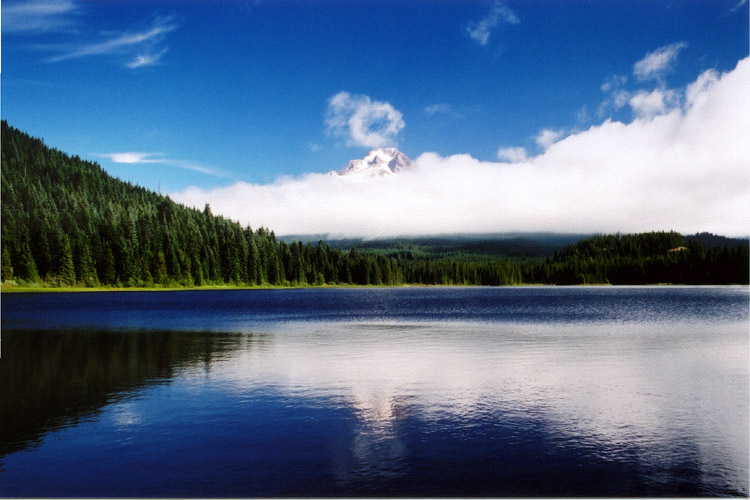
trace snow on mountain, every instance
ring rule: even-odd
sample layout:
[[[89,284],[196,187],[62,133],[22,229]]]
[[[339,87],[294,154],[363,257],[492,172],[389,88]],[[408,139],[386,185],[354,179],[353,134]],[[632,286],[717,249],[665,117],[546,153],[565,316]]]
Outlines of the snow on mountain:
[[[395,148],[381,148],[373,150],[361,159],[351,160],[345,168],[337,172],[331,172],[330,175],[337,176],[350,176],[354,175],[364,177],[377,177],[393,175],[404,169],[408,169],[414,163],[408,157]]]

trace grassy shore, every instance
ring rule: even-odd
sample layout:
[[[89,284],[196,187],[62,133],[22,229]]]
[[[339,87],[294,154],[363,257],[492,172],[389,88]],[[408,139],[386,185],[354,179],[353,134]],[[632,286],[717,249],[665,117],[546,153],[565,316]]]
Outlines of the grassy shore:
[[[186,291],[235,290],[271,290],[343,288],[351,289],[358,288],[427,288],[450,287],[483,287],[483,285],[451,284],[418,284],[410,283],[391,285],[328,284],[316,285],[305,284],[301,285],[292,284],[286,285],[234,285],[176,286],[148,286],[138,287],[104,286],[92,287],[78,286],[60,287],[51,285],[33,284],[25,284],[21,285],[2,283],[0,289],[1,293],[36,293],[43,292],[47,293],[70,292],[140,292],[144,291],[155,292]],[[516,287],[556,286],[551,284],[533,283],[525,283],[513,285],[504,285]],[[587,286],[612,286],[609,284],[588,284]]]
[[[450,284],[446,285],[422,284],[374,285],[343,284],[303,285],[252,285],[248,286],[232,285],[180,286],[123,287],[108,286],[90,287],[79,286],[61,287],[38,285],[8,285],[4,283],[0,286],[1,293],[32,293],[87,292],[145,292],[196,291],[225,290],[278,290],[301,289],[346,288],[350,289],[359,288],[428,288],[451,287],[482,287],[482,285],[460,285]],[[604,287],[619,286],[608,283],[599,283],[568,285],[562,285],[535,283],[524,283],[513,285],[505,285],[505,287],[515,287],[573,286],[598,287]],[[680,283],[654,283],[640,286],[688,286]],[[633,286],[631,285],[618,285],[622,286]]]
[[[147,291],[151,292],[188,291],[231,290],[262,290],[285,289],[310,289],[333,288],[379,288],[410,287],[434,287],[447,285],[425,285],[413,284],[391,285],[360,285],[352,284],[296,285],[253,285],[249,286],[229,285],[190,286],[192,287],[180,286],[122,287],[107,286],[91,287],[78,286],[62,287],[34,285],[23,286],[2,284],[0,290],[4,293],[30,293],[47,292],[51,293],[66,292],[138,292]]]

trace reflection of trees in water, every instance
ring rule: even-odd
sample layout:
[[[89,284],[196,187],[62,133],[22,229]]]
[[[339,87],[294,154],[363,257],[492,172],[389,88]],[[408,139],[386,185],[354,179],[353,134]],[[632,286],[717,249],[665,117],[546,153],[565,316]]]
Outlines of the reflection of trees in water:
[[[124,397],[134,389],[154,384],[167,383],[183,369],[202,366],[207,372],[213,363],[224,358],[238,349],[249,349],[266,341],[262,336],[233,333],[160,331],[118,332],[94,330],[58,332],[23,331],[3,331],[0,370],[0,456],[24,449],[47,431],[70,425],[97,413],[102,406]]]

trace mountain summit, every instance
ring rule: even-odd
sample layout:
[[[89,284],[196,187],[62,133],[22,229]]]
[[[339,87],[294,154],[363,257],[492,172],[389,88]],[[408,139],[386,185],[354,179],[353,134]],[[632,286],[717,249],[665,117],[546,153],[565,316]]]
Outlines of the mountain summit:
[[[331,175],[346,176],[353,175],[367,177],[375,177],[388,176],[399,172],[404,169],[408,169],[413,164],[412,160],[395,148],[381,148],[370,151],[363,159],[351,160],[345,168],[337,172],[331,172]]]

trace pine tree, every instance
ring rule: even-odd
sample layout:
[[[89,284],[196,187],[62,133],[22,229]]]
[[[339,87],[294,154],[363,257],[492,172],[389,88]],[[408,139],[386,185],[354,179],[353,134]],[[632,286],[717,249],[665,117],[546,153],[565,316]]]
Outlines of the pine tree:
[[[71,286],[75,284],[76,280],[75,272],[73,263],[72,252],[69,237],[63,234],[59,236],[59,249],[57,271],[58,282],[60,286]]]
[[[13,275],[13,269],[11,261],[10,254],[7,248],[3,248],[1,252],[2,263],[1,274],[0,278],[3,282],[12,280],[14,276]]]
[[[117,279],[116,275],[115,260],[110,244],[105,244],[103,250],[100,264],[99,273],[102,283],[107,284],[116,284]]]
[[[256,243],[252,231],[248,229],[249,233],[247,237],[248,241],[248,259],[247,268],[248,282],[251,284],[261,284],[260,269],[260,257]]]

